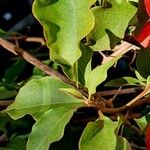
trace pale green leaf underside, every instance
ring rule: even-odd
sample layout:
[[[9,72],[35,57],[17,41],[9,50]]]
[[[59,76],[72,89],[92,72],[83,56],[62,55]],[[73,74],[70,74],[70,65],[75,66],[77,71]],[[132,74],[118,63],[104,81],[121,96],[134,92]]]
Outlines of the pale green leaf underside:
[[[124,36],[124,34],[129,22],[131,19],[135,14],[137,9],[127,1],[125,0],[109,0],[109,1],[112,5],[112,7],[111,8],[95,7],[94,6],[93,11],[95,18],[95,24],[94,28],[90,33],[88,37],[90,39],[94,39],[92,40],[96,41],[96,44],[90,47],[94,50],[105,50],[110,49],[110,44],[109,37],[106,31],[107,30],[111,31],[112,33],[121,38],[125,37]]]
[[[115,133],[115,129],[117,128],[118,124],[117,122],[114,122],[107,118],[104,119],[106,120],[98,120],[95,122],[89,122],[87,126],[83,132],[83,133],[80,140],[80,150],[102,150],[100,149],[105,150],[129,150],[129,144],[126,140],[121,137],[116,136]],[[117,149],[118,146],[121,149]]]
[[[53,0],[55,1],[47,0],[35,0],[33,6],[33,12],[35,16],[40,22],[44,28],[44,32],[47,40],[47,44],[50,49],[51,53],[51,58],[61,64],[65,64],[73,66],[75,62],[79,59],[81,55],[80,46],[80,42],[92,29],[94,25],[94,17],[92,12],[90,9],[91,5],[95,3],[96,0]]]
[[[70,96],[66,94],[59,90],[61,88],[71,88],[71,87],[64,83],[58,80],[54,79],[50,77],[43,77],[39,79],[33,79],[27,83],[24,87],[21,88],[16,98],[14,103],[9,106],[6,110],[6,111],[12,118],[16,119],[20,118],[25,115],[28,114],[32,115],[34,118],[38,118],[39,117],[45,112],[51,108],[57,106],[68,106],[74,104],[79,105],[79,106],[84,103],[80,100],[76,98]]]
[[[48,150],[49,146],[52,142],[57,141],[63,136],[64,129],[66,125],[69,121],[73,114],[77,106],[75,105],[69,105],[68,107],[64,107],[62,106],[53,108],[49,110],[45,113],[43,115],[34,125],[32,129],[32,131],[29,137],[29,139],[27,145],[27,149],[30,150]]]

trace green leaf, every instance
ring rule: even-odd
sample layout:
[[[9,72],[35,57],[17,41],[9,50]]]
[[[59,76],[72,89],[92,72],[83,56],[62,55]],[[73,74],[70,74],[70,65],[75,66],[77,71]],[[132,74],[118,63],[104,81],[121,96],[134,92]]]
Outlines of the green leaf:
[[[146,82],[146,79],[142,77],[138,71],[136,70],[135,69],[135,73],[138,80],[142,82]]]
[[[9,106],[5,111],[14,119],[17,119],[24,116],[24,115],[29,114],[36,119],[36,123],[33,126],[31,134],[30,134],[28,142],[27,147],[28,150],[35,150],[33,149],[40,150],[48,150],[49,144],[60,139],[63,135],[64,129],[66,125],[69,121],[73,114],[76,109],[85,105],[84,102],[76,98],[70,96],[66,94],[59,90],[61,88],[71,88],[71,87],[64,83],[56,79],[54,79],[50,77],[43,77],[39,79],[33,79],[28,82],[25,86],[21,88],[16,98],[14,103]]]
[[[83,133],[80,140],[80,150],[92,150],[90,149],[97,150],[101,150],[99,149],[106,150],[129,150],[129,144],[124,138],[117,136],[116,137],[115,130],[119,124],[116,122],[111,121],[110,119],[105,117],[104,120],[98,120],[95,122],[89,122],[87,126],[83,132]]]
[[[86,67],[91,58],[93,54],[93,53],[92,49],[87,46],[86,46],[82,43],[81,42],[81,46],[80,46],[82,51],[82,55],[78,61],[78,78],[79,82],[83,85],[85,85],[85,82],[84,77],[86,70],[85,72],[86,68]]]
[[[26,65],[26,61],[23,60],[19,58],[10,68],[6,69],[6,71],[4,75],[4,78],[5,82],[10,83],[11,82],[15,82],[15,81],[17,78],[23,71]]]
[[[62,91],[67,94],[76,98],[84,100],[83,99],[87,100],[86,99],[79,91],[78,91],[72,88],[61,88],[58,90]]]
[[[88,64],[86,69],[85,76],[86,87],[87,87],[89,92],[89,96],[92,96],[90,95],[96,92],[96,87],[104,81],[107,77],[107,71],[119,58],[120,57],[115,57],[117,58],[114,58],[111,60],[107,62],[106,63],[96,67],[95,69],[91,70],[91,60]]]
[[[128,141],[124,138],[120,136],[117,136],[116,148],[113,150],[132,150],[132,149]]]
[[[105,5],[105,3],[103,7],[98,6],[93,8],[93,12],[95,17],[95,24],[94,28],[90,33],[88,36],[88,40],[90,41],[91,39],[95,41],[96,43],[95,45],[91,46],[92,49],[96,51],[99,50],[105,50],[110,49],[110,44],[115,37],[115,39],[118,37],[122,39],[124,37],[125,31],[131,18],[135,15],[137,9],[126,0],[108,0],[106,1],[109,7],[104,7]],[[118,41],[119,40],[115,41],[118,42]],[[114,44],[111,45],[114,46]],[[114,37],[113,35],[114,33]],[[116,42],[115,44],[117,44]]]
[[[145,116],[147,123],[150,123],[150,113],[149,113],[146,115]]]
[[[6,132],[6,123],[8,123],[8,117],[5,116],[7,115],[0,113],[0,131],[5,132]]]
[[[145,127],[146,129],[147,124],[148,124],[146,119],[145,116],[139,119],[135,119],[136,122],[142,131],[144,131]]]
[[[0,29],[0,36],[2,36],[6,34],[6,32],[4,30]]]
[[[8,35],[10,34],[4,31],[5,30],[0,29],[0,37],[4,37]]]
[[[144,83],[135,78],[131,77],[127,77],[129,76],[125,77],[124,77],[112,80],[105,84],[105,86],[117,87],[131,85],[135,85],[133,86],[137,85],[135,86],[142,85],[146,85]]]
[[[140,74],[142,77],[147,78],[150,74],[150,48],[145,48],[144,50],[144,48],[140,50],[137,56],[136,62],[137,70]]]
[[[3,86],[0,86],[0,100],[8,99],[13,97],[17,95],[18,92],[16,90],[12,90],[12,91],[7,89]]]
[[[34,67],[33,72],[33,76],[39,76],[37,75],[42,76],[46,76],[46,73],[39,69],[40,68]],[[42,62],[47,65],[48,65],[53,61],[49,60],[47,60]]]
[[[73,66],[78,59],[79,59],[81,55],[80,44],[81,39],[83,39],[92,29],[94,25],[94,17],[92,12],[90,9],[91,5],[95,3],[96,0],[60,0],[62,1],[54,0],[55,1],[47,0],[35,0],[33,6],[33,12],[35,16],[40,22],[44,28],[44,33],[47,40],[47,44],[50,49],[51,53],[51,58],[61,64]]]
[[[146,86],[150,85],[150,74],[147,78]],[[144,94],[145,95],[146,95],[150,94],[150,89]]]
[[[35,124],[32,129],[32,131],[29,137],[29,139],[27,145],[27,149],[30,150],[48,150],[49,146],[52,142],[57,141],[63,136],[64,129],[67,122],[69,122],[69,121],[72,116],[74,111],[75,111],[76,107],[76,105],[72,104],[71,106],[71,104],[66,107],[64,107],[62,106],[53,108],[46,112]]]
[[[92,71],[91,60],[90,60],[86,67],[85,72],[85,74],[84,77],[86,83],[88,80],[89,75]]]
[[[27,114],[29,114],[31,115],[36,119],[42,115],[43,113],[47,111],[53,107],[57,106],[65,106],[73,104],[75,104],[79,106],[82,104],[83,106],[83,102],[80,100],[72,97],[58,90],[61,88],[71,88],[68,85],[58,80],[54,79],[53,79],[50,77],[43,77],[39,79],[34,79],[29,81],[25,86],[21,88],[16,98],[14,103],[9,106],[5,111],[14,119],[17,119],[22,117]]]
[[[9,149],[10,147],[10,149],[15,150],[26,150],[27,136],[28,135],[18,135],[20,136],[15,136],[11,137],[10,142],[5,146]]]

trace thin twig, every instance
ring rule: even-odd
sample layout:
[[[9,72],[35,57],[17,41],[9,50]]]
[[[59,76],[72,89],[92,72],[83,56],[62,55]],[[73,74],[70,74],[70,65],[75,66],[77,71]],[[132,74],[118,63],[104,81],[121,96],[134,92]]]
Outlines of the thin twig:
[[[132,142],[131,145],[131,146],[133,149],[142,150],[147,150],[146,147],[140,146]]]
[[[20,36],[11,37],[7,37],[4,39],[11,40],[24,40],[28,42],[32,42],[41,43],[41,45],[45,45],[45,41],[43,37],[29,37],[22,35]]]
[[[135,87],[133,88],[129,88],[118,90],[120,91],[116,90],[110,90],[97,92],[96,95],[99,95],[103,97],[104,96],[111,96],[115,94],[116,92],[117,94],[118,95],[130,94],[137,93],[137,91],[139,91],[143,89],[143,87]],[[118,94],[117,92],[118,91]]]
[[[132,110],[137,107],[140,106],[144,105],[145,104],[150,103],[150,96],[148,96],[144,98],[139,100],[140,101],[137,101],[131,105],[129,106],[124,105],[124,106],[117,108],[106,108],[97,106],[98,110],[99,109],[104,113],[110,114],[114,114],[123,112],[127,110]],[[96,107],[96,106],[91,104],[91,106]]]
[[[28,37],[24,39],[26,40],[24,41],[30,42],[34,42],[41,43],[41,45],[45,45],[45,43],[44,38],[38,37]]]
[[[5,101],[0,101],[0,106],[8,106],[15,101],[11,100],[3,100]]]
[[[120,87],[113,96],[114,97],[110,98],[107,102],[106,100],[106,105],[111,108],[113,108],[113,104],[115,100],[118,95],[118,94],[121,90],[122,87]]]
[[[125,41],[124,41],[119,45],[117,46],[113,49],[114,53],[113,53],[109,56],[104,58],[102,62],[102,64],[103,64],[113,59],[114,57],[121,56],[126,53],[132,49],[138,49],[140,48],[132,44]]]
[[[148,91],[149,89],[150,91],[150,85],[146,86],[146,87],[143,92],[142,92],[136,97],[128,103],[125,105],[128,107],[143,97]]]
[[[88,97],[87,90],[83,87],[80,85],[77,87],[75,82],[71,81],[70,79],[58,72],[46,65],[27,52],[23,49],[16,46],[10,42],[1,38],[0,39],[0,46],[1,44],[4,48],[13,53],[20,56],[28,62],[32,64],[47,74],[64,82],[73,86],[79,91],[86,97]],[[129,110],[133,108],[150,102],[150,96],[143,99],[142,98],[147,91],[148,91],[150,87],[148,86],[147,86],[144,91],[140,94],[134,99],[126,105],[123,106],[118,108],[107,108],[106,105],[101,104],[101,102],[97,103],[99,102],[90,101],[90,102],[88,105],[99,109],[101,112],[106,113],[119,113],[124,111]],[[135,47],[135,46],[126,42],[126,43],[122,44],[126,47],[124,49],[124,47],[117,51],[113,53],[114,54],[110,57],[106,57],[109,58],[109,59],[105,60],[105,62],[107,61],[111,58],[124,53],[126,53],[122,51],[125,50],[127,53],[127,49],[128,50]],[[130,92],[133,91],[135,92],[135,89],[131,89]],[[119,94],[122,90],[117,93]],[[105,96],[108,96],[108,92],[107,95]],[[101,97],[101,95],[98,96]],[[126,92],[127,94],[127,91]],[[102,105],[99,105],[100,104]]]
[[[76,83],[72,81],[68,78],[57,71],[56,71],[45,64],[39,60],[23,49],[16,46],[10,42],[1,38],[0,39],[0,45],[4,47],[7,50],[11,52],[16,55],[19,55],[20,56],[28,62],[30,63],[44,72],[48,75],[58,79],[70,85],[71,85],[79,90],[80,90],[81,93],[86,97],[87,97],[87,93],[85,88],[84,88],[80,85],[76,86]]]

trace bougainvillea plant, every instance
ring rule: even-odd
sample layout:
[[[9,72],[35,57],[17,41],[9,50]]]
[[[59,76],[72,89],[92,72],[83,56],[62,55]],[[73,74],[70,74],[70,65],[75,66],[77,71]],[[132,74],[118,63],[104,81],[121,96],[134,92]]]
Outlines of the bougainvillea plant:
[[[19,92],[12,95],[16,97],[11,105],[1,112],[1,114],[8,114],[12,119],[16,120],[28,115],[32,116],[35,122],[29,135],[26,135],[28,138],[26,146],[26,150],[37,150],[60,149],[54,146],[56,142],[61,140],[64,134],[65,128],[73,117],[77,115],[77,122],[80,126],[80,114],[91,109],[96,113],[95,117],[86,119],[86,123],[78,139],[78,149],[83,150],[120,150],[141,149],[147,147],[147,150],[150,150],[150,127],[149,123],[150,83],[150,0],[56,0],[34,0],[33,5],[33,14],[43,28],[46,45],[49,49],[49,59],[44,63],[30,54],[26,51],[11,43],[4,38],[0,38],[0,43],[4,48],[21,57],[35,66],[32,77],[22,84],[18,82]],[[119,71],[115,77],[113,74],[119,65],[125,73],[122,77]],[[50,67],[46,65],[47,61],[53,62],[57,67]],[[69,142],[66,144],[64,149],[68,149]],[[75,149],[73,144],[71,149]],[[128,60],[127,64],[124,60]],[[41,69],[44,73],[40,72]],[[23,65],[23,63],[18,64]]]

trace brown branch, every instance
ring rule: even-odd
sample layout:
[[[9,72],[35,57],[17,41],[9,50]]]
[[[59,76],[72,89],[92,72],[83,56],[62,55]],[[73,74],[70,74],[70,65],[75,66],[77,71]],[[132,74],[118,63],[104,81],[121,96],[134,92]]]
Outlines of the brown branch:
[[[76,84],[76,83],[72,81],[68,78],[57,71],[56,71],[45,64],[39,60],[23,49],[16,46],[10,42],[1,38],[0,39],[0,45],[4,47],[7,50],[11,52],[16,55],[18,55],[24,59],[28,62],[30,63],[44,72],[48,75],[58,79],[70,85],[71,85],[81,92],[85,97],[88,97],[86,89],[84,88],[80,85],[78,85],[78,88]]]
[[[83,87],[80,85],[77,87],[75,82],[72,81],[65,76],[51,68],[43,63],[27,52],[23,49],[16,46],[10,42],[1,38],[0,39],[0,45],[2,46],[9,51],[15,54],[20,56],[28,62],[32,64],[44,72],[48,75],[53,76],[51,77],[57,78],[62,81],[68,84],[73,86],[74,87],[79,91],[86,97],[88,97],[87,90]],[[87,106],[91,106],[99,109],[101,112],[110,114],[110,113],[114,114],[115,113],[119,113],[124,111],[129,110],[133,108],[150,102],[150,97],[147,97],[141,100],[141,99],[149,88],[148,86],[145,90],[129,103],[128,104],[118,108],[107,108],[105,104],[105,99],[102,98],[103,102],[104,103],[100,102],[100,103],[96,101],[97,102],[91,101],[88,103],[89,102],[85,102],[89,105]],[[124,89],[120,91],[119,90],[118,94],[121,93],[123,94],[123,92],[127,94],[127,92],[129,92],[129,88],[128,91],[126,89]],[[111,94],[117,91],[112,91],[109,93],[108,91],[106,96],[111,95],[113,95]],[[135,47],[133,45],[127,44],[127,48]],[[135,87],[134,89],[130,89],[130,93],[133,92],[135,92]],[[101,99],[101,94],[103,93],[97,92],[100,94],[99,96]],[[117,52],[116,54],[121,54]]]
[[[98,101],[97,99],[97,101],[91,100],[87,101],[87,105],[90,107],[92,107],[96,108],[96,109],[101,111],[102,113],[111,114],[116,114],[124,112],[128,110],[130,110],[128,111],[132,110],[137,107],[140,106],[150,103],[150,95],[145,97],[144,97],[147,91],[149,90],[150,86],[150,85],[148,85],[143,92],[142,92],[136,97],[128,103],[125,105],[121,107],[115,108],[109,107],[111,108],[107,107],[107,103],[108,101],[100,97],[100,99],[98,94],[97,96]],[[142,98],[143,97],[145,98]]]
[[[44,38],[38,37],[28,37],[24,39],[26,40],[24,41],[30,42],[34,42],[41,43],[41,45],[45,45],[45,43]]]
[[[6,133],[4,133],[4,134],[0,136],[0,143],[6,141],[7,141],[8,138]]]
[[[7,37],[4,39],[9,40],[16,40],[14,41],[19,40],[23,40],[28,42],[32,42],[41,43],[41,45],[45,45],[45,41],[43,37],[29,37],[26,35],[22,35],[18,36],[15,34],[14,36],[14,33],[11,37]]]
[[[150,103],[150,96],[146,97],[142,99],[141,99],[138,101],[129,106],[124,105],[124,106],[117,108],[106,108],[97,106],[97,108],[96,106],[91,104],[93,107],[100,109],[103,113],[111,114],[124,112],[124,111],[128,110],[132,110],[137,107],[140,106],[144,105],[148,103]]]
[[[118,45],[113,49],[114,53],[113,53],[109,56],[104,58],[102,62],[102,64],[103,64],[113,59],[114,57],[121,56],[126,53],[132,49],[138,49],[140,48],[132,44],[125,41],[124,41],[119,45]]]
[[[143,87],[136,87],[132,88],[128,88],[119,90],[120,91],[116,90],[115,90],[101,91],[94,94],[99,95],[103,97],[104,96],[110,96],[115,95],[116,92],[119,96],[120,95],[129,94],[137,93],[137,91],[139,91],[143,89]],[[118,91],[118,94],[117,92]]]
[[[128,107],[133,104],[144,96],[148,91],[149,89],[150,91],[150,85],[146,86],[143,92],[142,92],[136,97],[128,103],[125,105]]]
[[[14,102],[13,100],[3,100],[5,101],[0,101],[0,106],[8,106]]]

